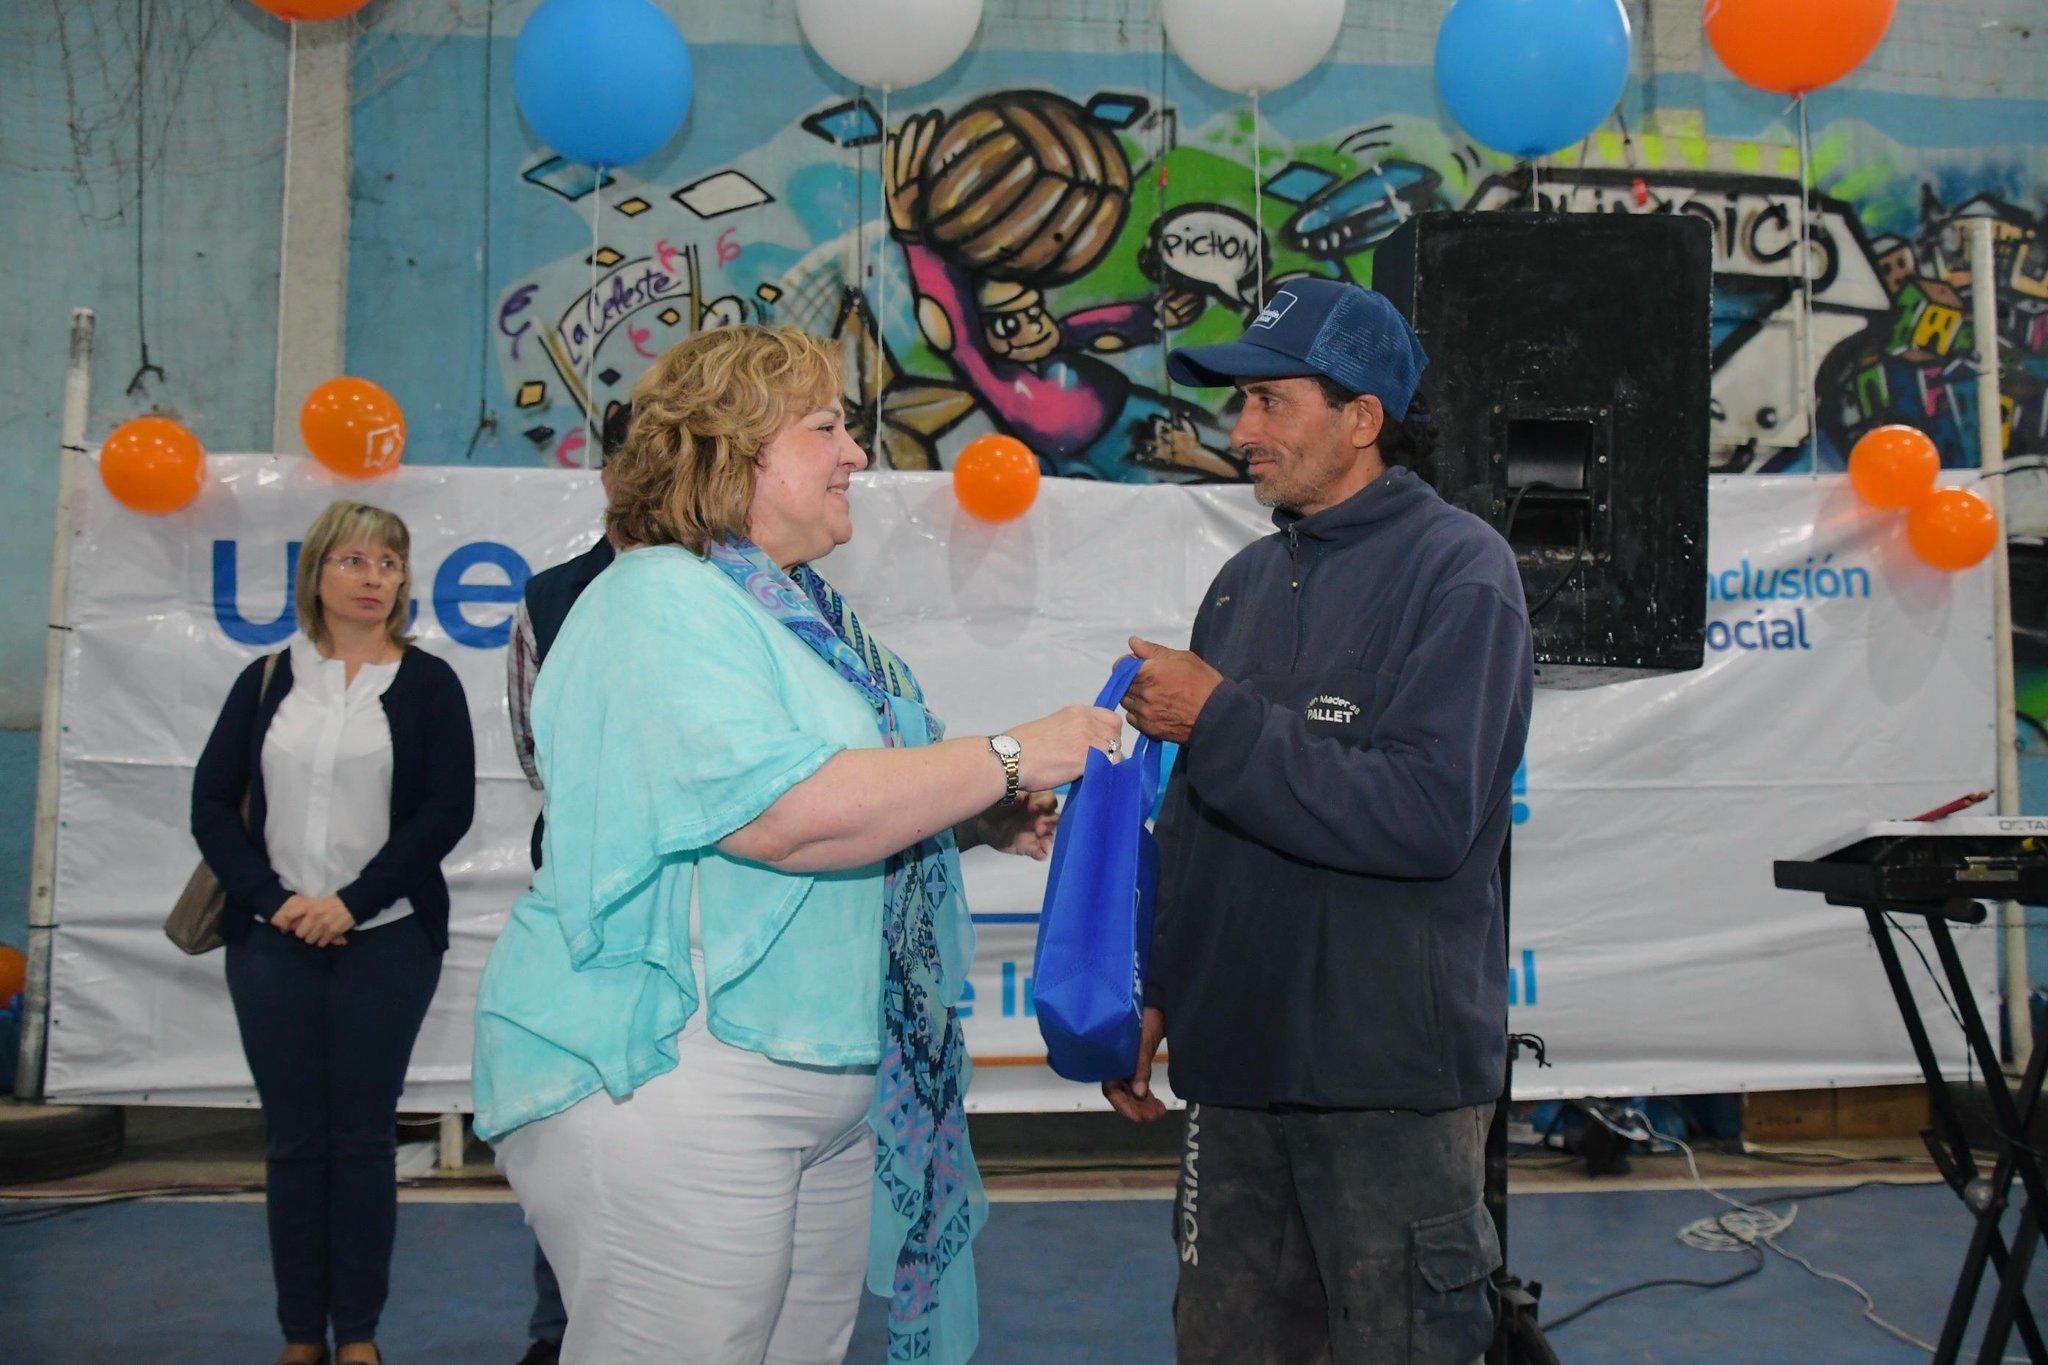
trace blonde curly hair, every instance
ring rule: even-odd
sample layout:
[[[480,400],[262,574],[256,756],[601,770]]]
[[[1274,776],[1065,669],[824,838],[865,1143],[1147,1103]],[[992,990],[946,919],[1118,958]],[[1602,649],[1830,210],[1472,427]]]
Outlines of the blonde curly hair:
[[[731,326],[697,334],[665,351],[633,386],[631,427],[623,446],[608,464],[610,492],[605,526],[614,539],[637,545],[679,544],[700,555],[715,541],[747,533],[761,450],[795,417],[840,401],[840,374],[836,355],[819,339],[792,327]]]

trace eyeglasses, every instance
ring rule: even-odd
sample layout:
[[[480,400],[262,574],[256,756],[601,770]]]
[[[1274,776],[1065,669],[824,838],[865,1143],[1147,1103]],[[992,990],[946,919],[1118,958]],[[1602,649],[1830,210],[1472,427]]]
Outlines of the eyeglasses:
[[[389,555],[382,556],[373,561],[362,554],[351,553],[324,556],[323,563],[339,568],[348,574],[358,577],[365,576],[373,565],[381,573],[387,576],[397,575],[403,572],[405,566],[401,560]]]

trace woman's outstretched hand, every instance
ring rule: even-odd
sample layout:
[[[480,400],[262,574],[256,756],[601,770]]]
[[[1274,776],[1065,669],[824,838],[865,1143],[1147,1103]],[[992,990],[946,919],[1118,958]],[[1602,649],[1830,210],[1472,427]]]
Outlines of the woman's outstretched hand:
[[[1046,791],[1065,785],[1082,775],[1089,750],[1102,750],[1114,759],[1120,756],[1123,717],[1117,712],[1091,706],[1071,705],[1049,716],[1011,728],[1010,733],[1021,746],[1020,784],[1023,791]]]

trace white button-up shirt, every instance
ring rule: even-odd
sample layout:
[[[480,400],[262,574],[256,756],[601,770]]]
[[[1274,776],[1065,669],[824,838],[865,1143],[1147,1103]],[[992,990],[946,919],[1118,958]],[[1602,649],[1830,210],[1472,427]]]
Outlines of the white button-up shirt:
[[[267,806],[265,833],[271,864],[286,890],[311,897],[329,897],[352,882],[389,839],[393,755],[390,729],[380,698],[395,678],[399,664],[363,664],[349,682],[344,661],[326,659],[303,635],[291,644],[292,687],[280,704],[265,737],[262,760]],[[410,902],[401,899],[370,920],[366,928],[378,928],[414,913]]]

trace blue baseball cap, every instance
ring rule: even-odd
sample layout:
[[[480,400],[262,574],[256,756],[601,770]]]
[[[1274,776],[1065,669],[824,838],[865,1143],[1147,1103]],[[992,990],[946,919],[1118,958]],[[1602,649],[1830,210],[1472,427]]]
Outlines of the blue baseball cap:
[[[1194,346],[1171,353],[1167,371],[1176,382],[1195,387],[1220,387],[1245,379],[1323,375],[1353,393],[1375,395],[1392,421],[1404,419],[1428,358],[1413,328],[1385,296],[1355,284],[1320,278],[1298,278],[1279,286],[1237,341]]]

